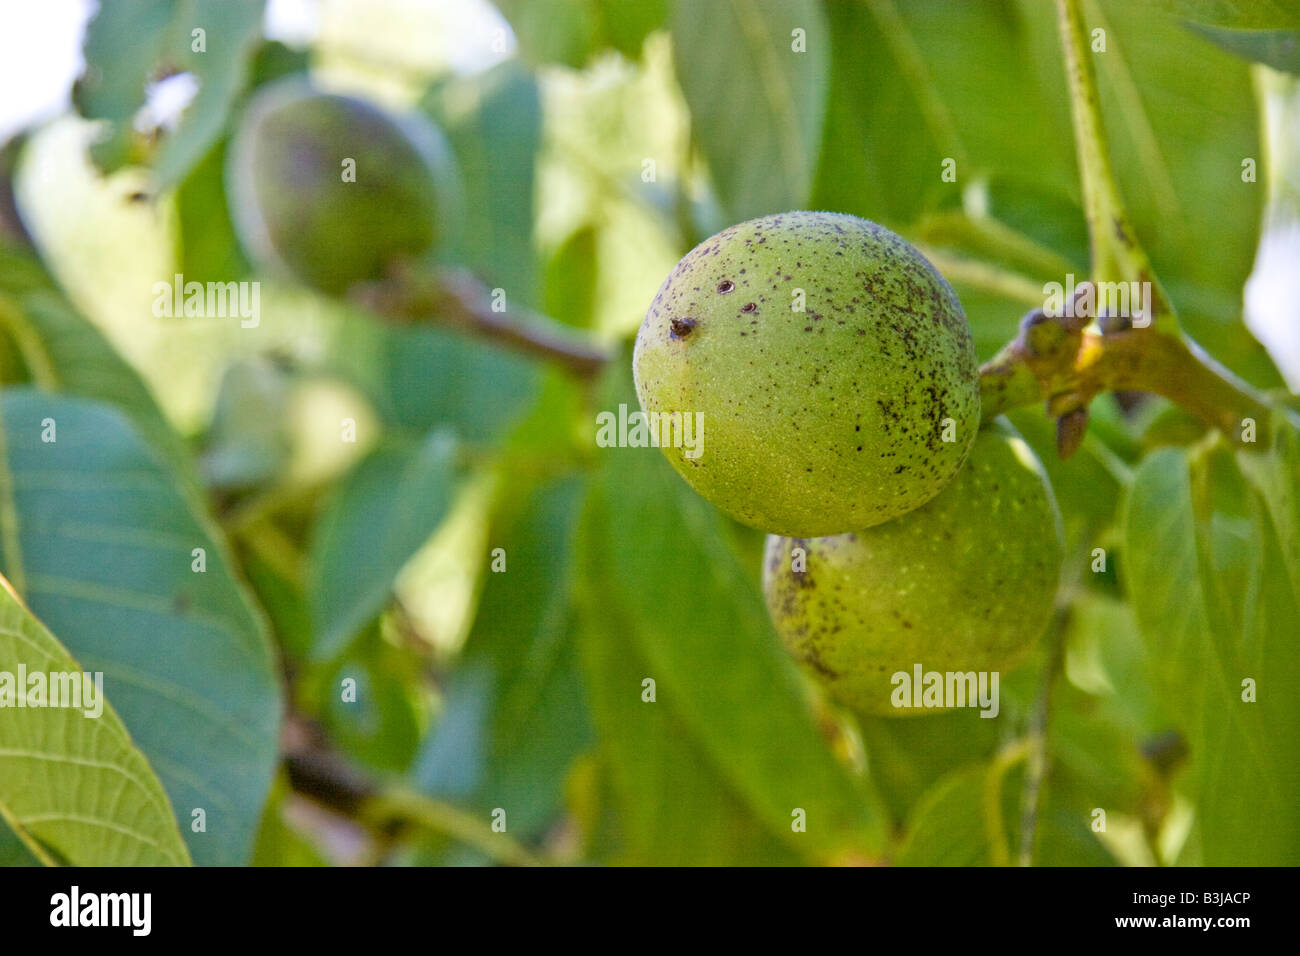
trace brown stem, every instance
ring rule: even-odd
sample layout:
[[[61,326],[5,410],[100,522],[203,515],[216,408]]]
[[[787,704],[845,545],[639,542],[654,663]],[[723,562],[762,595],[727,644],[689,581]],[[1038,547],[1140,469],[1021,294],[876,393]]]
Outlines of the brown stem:
[[[504,864],[525,866],[540,865],[543,861],[505,833],[494,832],[487,823],[466,811],[415,792],[382,787],[329,747],[307,720],[293,716],[285,729],[284,762],[289,782],[295,792],[380,834],[390,835],[407,828],[425,829],[448,836]]]
[[[558,363],[580,378],[591,378],[598,374],[612,356],[608,351],[584,338],[581,334],[545,316],[526,310],[494,311],[492,293],[474,276],[462,270],[446,270],[433,275],[413,266],[395,270],[386,280],[361,286],[352,293],[358,303],[390,320],[402,322],[431,321],[465,330],[530,355]]]

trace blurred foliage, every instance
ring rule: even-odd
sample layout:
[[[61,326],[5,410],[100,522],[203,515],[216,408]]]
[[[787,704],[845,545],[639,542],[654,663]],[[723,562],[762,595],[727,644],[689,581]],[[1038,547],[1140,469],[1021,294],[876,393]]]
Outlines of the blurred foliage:
[[[98,139],[90,151],[101,168],[110,172],[130,162],[148,160],[161,187],[174,186],[201,159],[226,128],[228,114],[244,84],[264,13],[265,0],[179,0],[173,4],[148,0],[127,0],[102,7],[89,26],[85,43],[87,69],[74,88],[74,103],[83,117],[105,121],[107,134]],[[181,74],[192,74],[199,88],[181,123],[156,144],[150,130],[140,131],[135,122],[145,104],[148,86]]]
[[[1050,471],[1070,544],[1054,626],[1004,686],[998,720],[969,711],[910,719],[858,718],[832,707],[782,652],[759,595],[759,534],[732,524],[677,480],[657,450],[595,448],[595,414],[635,404],[627,343],[668,268],[700,238],[737,219],[800,207],[852,212],[899,230],[952,269],[982,359],[1010,338],[1042,282],[1086,275],[1089,253],[1054,6],[1037,0],[516,0],[438,7],[464,15],[439,55],[392,1],[341,0],[312,44],[263,38],[260,0],[125,0],[103,4],[88,29],[72,115],[27,132],[0,164],[0,569],[22,599],[0,593],[0,671],[37,659],[103,671],[112,713],[96,736],[58,710],[0,717],[0,743],[131,770],[139,789],[116,801],[67,766],[35,771],[0,756],[0,808],[21,833],[0,825],[0,861],[310,865],[349,862],[470,865],[502,861],[663,864],[1294,864],[1300,860],[1296,635],[1300,629],[1300,436],[1279,416],[1270,449],[1235,453],[1168,403],[1100,397],[1080,453],[1060,462],[1052,422],[1036,408],[1012,416]],[[417,108],[441,126],[456,156],[466,201],[437,265],[471,271],[514,318],[540,310],[617,354],[596,382],[436,321],[401,323],[263,275],[240,244],[226,204],[228,135],[258,87],[297,72],[382,104]],[[1241,323],[1241,292],[1258,244],[1268,170],[1250,61],[1295,72],[1300,18],[1282,0],[1091,0],[1085,3],[1115,168],[1136,229],[1188,329],[1224,366],[1262,388],[1282,385],[1269,356]],[[259,281],[261,321],[154,313],[154,284]],[[189,80],[196,92],[174,123],[154,115],[158,89]],[[452,60],[456,45],[481,51],[476,68]],[[1260,185],[1242,178],[1242,159],[1260,158]],[[99,826],[46,821],[62,813]]]

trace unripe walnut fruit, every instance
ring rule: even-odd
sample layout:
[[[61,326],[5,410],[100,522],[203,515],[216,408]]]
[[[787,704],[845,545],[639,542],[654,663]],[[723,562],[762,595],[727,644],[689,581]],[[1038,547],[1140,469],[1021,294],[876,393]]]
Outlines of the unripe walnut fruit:
[[[967,320],[952,288],[914,247],[884,227],[849,215],[819,212],[791,212],[740,223],[703,242],[681,260],[662,285],[641,326],[634,352],[635,385],[644,412],[699,414],[703,429],[702,449],[660,446],[680,475],[714,505],[744,523],[774,533],[811,537],[867,528],[911,511],[936,496],[961,468],[979,423],[978,365]]]
[[[1014,430],[1000,421],[980,432],[966,464],[954,481],[930,503],[893,521],[862,531],[823,538],[795,539],[768,535],[764,563],[764,592],[777,632],[794,657],[840,702],[865,714],[915,715],[934,711],[892,706],[893,674],[912,674],[917,664],[927,672],[987,672],[1008,669],[1030,647],[1052,614],[1063,552],[1061,520],[1043,465]],[[794,572],[794,548],[804,549],[803,572]]]
[[[321,92],[300,77],[290,77],[265,86],[248,105],[229,150],[226,167],[228,202],[241,244],[259,266],[284,273],[327,293],[339,295],[357,282],[382,278],[395,260],[422,257],[441,240],[457,212],[459,188],[450,151],[435,123],[418,113],[394,115],[364,100]]]

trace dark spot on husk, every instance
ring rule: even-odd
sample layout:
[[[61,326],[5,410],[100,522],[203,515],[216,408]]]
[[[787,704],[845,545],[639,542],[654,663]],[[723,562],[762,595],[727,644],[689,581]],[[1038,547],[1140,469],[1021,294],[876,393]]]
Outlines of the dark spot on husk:
[[[672,319],[670,325],[671,330],[670,337],[676,339],[683,339],[691,333],[695,327],[697,323],[694,319]]]

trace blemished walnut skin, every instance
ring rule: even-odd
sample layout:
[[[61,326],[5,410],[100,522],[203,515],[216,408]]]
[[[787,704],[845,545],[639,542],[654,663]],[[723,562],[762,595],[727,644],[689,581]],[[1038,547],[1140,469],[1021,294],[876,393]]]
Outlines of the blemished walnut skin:
[[[887,523],[855,533],[808,539],[767,536],[763,573],[765,598],[778,634],[795,659],[839,702],[862,714],[910,716],[936,712],[932,709],[893,707],[893,675],[921,665],[926,672],[1002,672],[1013,666],[1033,644],[1052,616],[1063,554],[1061,518],[1042,463],[1010,426],[1000,419],[980,432],[963,469],[949,486],[929,504]],[[806,571],[792,571],[792,548],[805,549]]]
[[[703,453],[691,458],[683,448],[662,448],[674,467],[696,491],[737,520],[770,533],[814,537],[868,528],[909,512],[935,497],[959,471],[976,434],[980,416],[978,365],[969,326],[954,291],[917,249],[884,227],[846,214],[799,211],[769,216],[734,225],[700,244],[677,264],[660,288],[638,333],[634,355],[635,384],[643,411],[702,414],[704,431]]]
[[[435,123],[420,113],[393,114],[366,100],[318,91],[301,77],[288,77],[259,90],[246,112],[229,150],[225,170],[229,207],[242,246],[257,265],[335,296],[357,283],[381,279],[400,259],[419,259],[445,240],[460,213],[461,189],[450,150]],[[346,162],[351,161],[351,175],[345,177]]]

